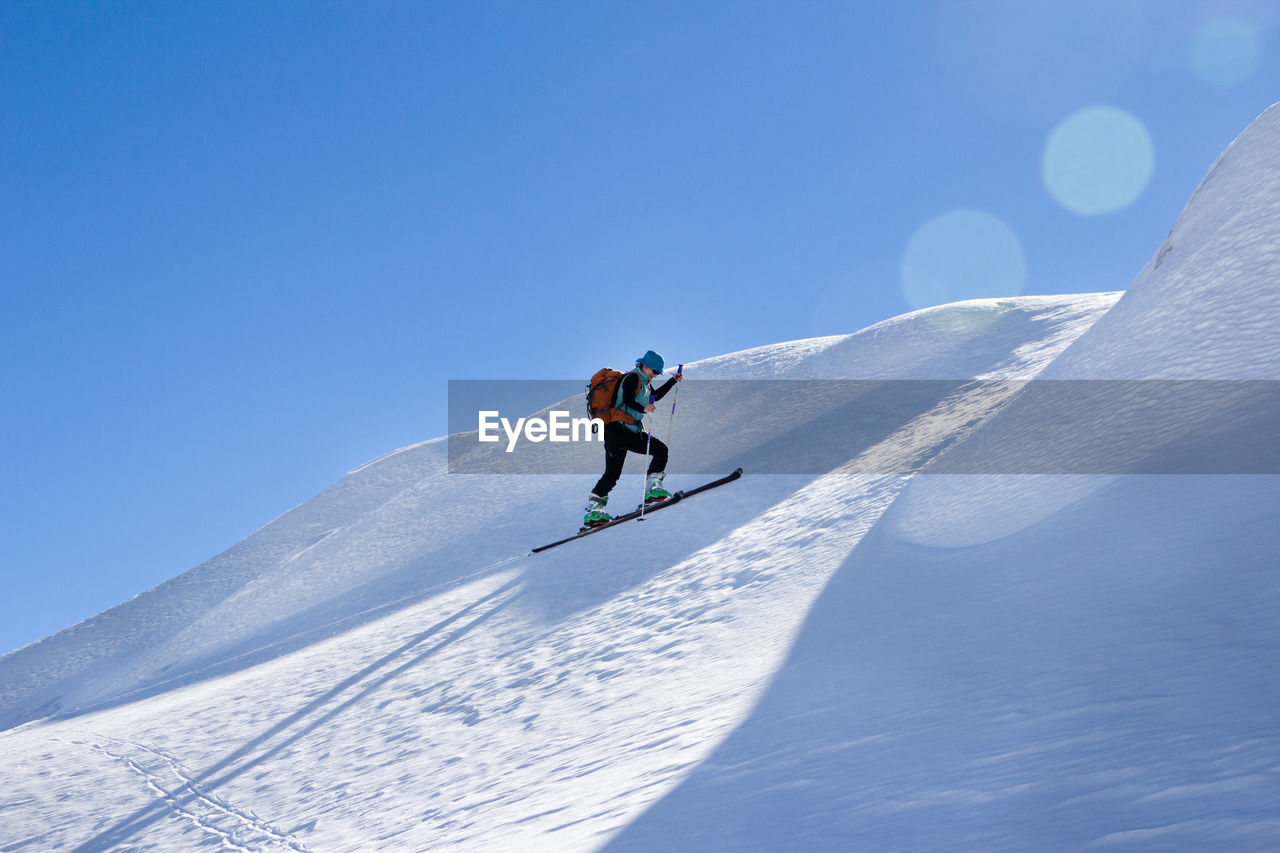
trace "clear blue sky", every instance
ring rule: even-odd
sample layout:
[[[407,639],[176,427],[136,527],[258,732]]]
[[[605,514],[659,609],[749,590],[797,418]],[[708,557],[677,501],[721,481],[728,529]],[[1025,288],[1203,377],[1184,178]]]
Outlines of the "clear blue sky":
[[[1217,153],[1278,95],[1277,16],[1269,2],[689,2],[9,2],[0,6],[0,280],[3,315],[0,361],[0,653],[40,638],[203,562],[376,455],[445,433],[448,378],[578,378],[656,348],[673,363],[805,336],[850,332],[941,297],[1121,290],[1147,261]],[[907,280],[939,269],[969,276],[952,291]],[[990,252],[956,248],[991,239]]]

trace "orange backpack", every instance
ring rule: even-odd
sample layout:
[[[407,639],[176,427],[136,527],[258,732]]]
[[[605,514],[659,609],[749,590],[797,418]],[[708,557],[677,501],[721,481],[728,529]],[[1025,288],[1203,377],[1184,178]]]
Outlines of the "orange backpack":
[[[629,424],[637,423],[635,418],[615,405],[619,384],[625,373],[606,367],[596,372],[592,377],[587,388],[586,402],[589,416],[594,419],[600,419],[606,424],[617,421]]]

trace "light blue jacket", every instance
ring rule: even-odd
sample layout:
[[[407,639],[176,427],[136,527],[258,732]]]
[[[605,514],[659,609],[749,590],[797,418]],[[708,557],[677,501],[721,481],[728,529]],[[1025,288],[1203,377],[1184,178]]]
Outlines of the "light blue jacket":
[[[637,410],[624,404],[623,400],[626,375],[618,383],[615,402],[615,406],[635,418],[635,423],[623,423],[629,430],[639,433],[644,431],[642,421],[646,414],[643,409]],[[651,385],[650,380],[638,366],[628,373],[634,373],[639,377],[640,383],[635,399],[646,406],[651,392]]]

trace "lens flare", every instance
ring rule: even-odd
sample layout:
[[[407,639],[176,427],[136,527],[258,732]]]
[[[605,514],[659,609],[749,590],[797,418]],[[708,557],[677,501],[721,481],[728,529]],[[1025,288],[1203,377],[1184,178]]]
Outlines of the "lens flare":
[[[1241,84],[1251,78],[1262,64],[1262,47],[1257,28],[1245,21],[1236,18],[1224,17],[1211,21],[1200,28],[1192,37],[1188,46],[1188,63],[1193,74],[1204,83],[1214,87],[1225,88]]]
[[[1154,169],[1155,159],[1152,141],[1143,123],[1126,111],[1110,106],[1096,105],[1078,111],[1059,124],[1050,135],[1042,157],[1042,178],[1050,194],[1067,209],[1081,215],[1097,215],[1117,211],[1133,203],[1146,187]]]
[[[900,271],[902,292],[908,304],[915,309],[975,298],[1013,296],[1020,294],[1025,283],[1026,269],[1021,244],[1013,229],[994,216],[977,210],[960,209],[947,212],[920,227],[908,241]]]

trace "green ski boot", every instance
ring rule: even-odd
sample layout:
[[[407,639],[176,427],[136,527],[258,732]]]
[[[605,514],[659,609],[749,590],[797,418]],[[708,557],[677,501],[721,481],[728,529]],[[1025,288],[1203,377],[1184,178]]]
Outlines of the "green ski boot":
[[[603,511],[608,501],[608,496],[599,496],[593,493],[589,497],[589,501],[585,511],[583,523],[583,529],[589,528],[605,524],[613,520],[612,516]]]
[[[663,488],[662,483],[665,476],[665,471],[647,475],[644,499],[646,504],[662,501],[671,497],[671,493]]]

